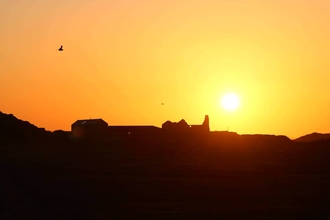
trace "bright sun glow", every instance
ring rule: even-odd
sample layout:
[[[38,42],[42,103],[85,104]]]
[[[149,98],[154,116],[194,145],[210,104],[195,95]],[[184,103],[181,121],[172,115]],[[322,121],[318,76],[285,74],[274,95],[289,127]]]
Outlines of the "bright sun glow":
[[[233,94],[227,94],[223,96],[222,101],[222,105],[226,110],[230,111],[234,110],[238,108],[240,101],[239,103],[239,99],[237,95]]]

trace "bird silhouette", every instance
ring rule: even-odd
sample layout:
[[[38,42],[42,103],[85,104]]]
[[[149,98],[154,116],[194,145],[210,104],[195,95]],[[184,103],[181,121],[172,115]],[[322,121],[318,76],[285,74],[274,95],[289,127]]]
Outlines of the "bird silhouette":
[[[61,47],[57,50],[62,51],[63,51],[63,46],[61,44]]]

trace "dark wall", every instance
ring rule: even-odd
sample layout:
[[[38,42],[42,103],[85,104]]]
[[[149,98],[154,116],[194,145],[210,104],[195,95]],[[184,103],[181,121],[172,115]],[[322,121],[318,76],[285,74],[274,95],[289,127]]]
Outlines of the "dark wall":
[[[99,121],[94,124],[92,124],[72,125],[72,134],[73,138],[79,139],[88,138],[95,138],[99,136],[103,136],[106,135],[108,126],[106,122],[102,121]]]

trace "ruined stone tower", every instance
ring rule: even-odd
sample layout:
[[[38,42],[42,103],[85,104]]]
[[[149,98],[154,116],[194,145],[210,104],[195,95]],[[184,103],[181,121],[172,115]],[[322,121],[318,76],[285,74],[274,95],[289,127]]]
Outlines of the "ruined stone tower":
[[[209,132],[210,131],[209,122],[209,116],[207,115],[205,115],[205,118],[203,124],[202,123],[203,129],[206,129],[204,130]]]

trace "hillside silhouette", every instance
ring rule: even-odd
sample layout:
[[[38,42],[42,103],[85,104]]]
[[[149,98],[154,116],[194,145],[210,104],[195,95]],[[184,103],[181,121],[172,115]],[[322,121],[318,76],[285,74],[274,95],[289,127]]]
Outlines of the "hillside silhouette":
[[[299,142],[312,142],[321,141],[330,140],[330,134],[324,134],[313,132],[315,133],[308,134],[300,137],[294,140],[294,141]]]
[[[75,139],[70,136],[70,132],[61,130],[50,132],[10,115],[1,113],[0,121],[1,135],[8,141],[0,143],[0,171],[2,179],[0,190],[1,198],[0,219],[324,219],[330,215],[329,206],[330,188],[330,146],[329,142],[295,142],[285,136],[265,135],[240,135],[234,132],[209,132],[198,135],[194,132],[203,128],[198,126],[191,130],[183,120],[177,127],[175,121],[166,124],[185,131],[180,135],[176,135],[171,132],[157,133],[163,130],[147,126],[137,127],[137,131],[157,131],[143,135],[139,133],[122,135],[100,142],[93,140]],[[110,134],[114,131],[121,133],[136,127],[109,126]],[[49,138],[42,141],[35,140],[45,135]]]
[[[51,132],[47,131],[43,128],[39,128],[36,126],[27,121],[24,121],[15,117],[15,116],[11,114],[7,114],[3,113],[0,110],[0,142],[31,142],[44,140],[50,137]]]

